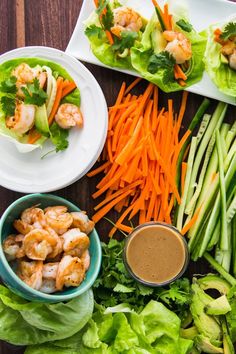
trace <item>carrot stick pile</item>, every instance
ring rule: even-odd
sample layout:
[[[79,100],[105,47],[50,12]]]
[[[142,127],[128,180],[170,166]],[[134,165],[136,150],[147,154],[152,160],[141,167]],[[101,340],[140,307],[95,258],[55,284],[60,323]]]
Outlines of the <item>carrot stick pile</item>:
[[[111,238],[118,228],[125,232],[133,231],[130,222],[135,216],[139,224],[153,220],[171,223],[171,213],[175,200],[180,204],[181,198],[175,180],[177,169],[178,154],[191,131],[186,132],[180,141],[178,137],[187,102],[187,94],[184,90],[179,115],[174,113],[172,100],[168,99],[168,109],[158,107],[158,88],[150,83],[142,94],[138,96],[130,94],[131,89],[142,79],[136,79],[128,88],[124,82],[122,85],[114,106],[109,108],[109,121],[107,138],[104,150],[101,156],[104,164],[87,174],[91,177],[102,172],[106,174],[97,185],[97,191],[92,195],[95,199],[103,195],[103,200],[95,208],[93,219],[96,223],[102,218],[113,208],[121,214],[109,234]],[[128,225],[124,224],[124,219],[128,219]]]

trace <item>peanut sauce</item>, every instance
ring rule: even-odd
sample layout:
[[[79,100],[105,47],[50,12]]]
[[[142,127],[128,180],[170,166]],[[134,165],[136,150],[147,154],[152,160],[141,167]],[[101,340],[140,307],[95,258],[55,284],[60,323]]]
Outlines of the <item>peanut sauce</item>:
[[[170,281],[176,277],[181,273],[186,263],[187,251],[186,246],[182,237],[178,232],[178,231],[168,225],[156,223],[149,223],[151,224],[146,224],[135,229],[127,241],[125,253],[125,256],[128,267],[134,275],[142,281],[142,280],[147,283],[160,284]]]

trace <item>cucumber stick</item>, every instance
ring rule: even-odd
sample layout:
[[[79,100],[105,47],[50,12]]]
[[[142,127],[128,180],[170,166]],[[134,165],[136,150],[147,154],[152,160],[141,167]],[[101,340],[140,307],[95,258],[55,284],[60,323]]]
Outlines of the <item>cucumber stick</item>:
[[[191,176],[190,184],[187,197],[187,205],[191,199],[194,192],[195,185],[202,158],[204,154],[210,140],[213,134],[216,129],[220,128],[221,125],[223,121],[227,108],[227,104],[223,103],[224,102],[219,102],[206,131],[203,137],[199,146],[197,154],[195,159]]]

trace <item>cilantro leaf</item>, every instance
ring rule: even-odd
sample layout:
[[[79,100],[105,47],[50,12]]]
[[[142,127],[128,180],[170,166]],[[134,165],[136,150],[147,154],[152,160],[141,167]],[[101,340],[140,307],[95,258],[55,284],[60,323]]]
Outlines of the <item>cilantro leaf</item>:
[[[50,129],[51,137],[50,137],[52,142],[56,147],[56,152],[62,151],[66,149],[68,147],[69,143],[67,139],[69,134],[69,131],[61,128],[55,121],[51,126]]]
[[[103,31],[102,28],[95,25],[92,25],[88,27],[85,30],[85,34],[88,36],[93,36],[98,38],[101,39],[103,35]]]
[[[48,96],[44,90],[39,86],[39,81],[36,77],[33,81],[33,83],[27,84],[27,87],[23,87],[21,88],[25,96],[25,98],[24,102],[27,104],[33,104],[38,106],[42,106],[45,103]]]
[[[177,24],[177,25],[186,32],[191,32],[193,28],[193,26],[188,22],[183,19],[181,19],[175,23]]]
[[[234,22],[229,22],[225,27],[223,32],[221,33],[220,37],[221,39],[226,40],[233,36],[236,36],[236,23]]]
[[[13,93],[13,94],[17,92],[17,89],[16,84],[17,78],[14,76],[12,76],[6,79],[6,80],[1,82],[0,87],[0,91],[6,93]]]
[[[113,13],[109,4],[109,1],[107,0],[99,0],[98,7],[96,10],[96,12],[98,15],[102,26],[104,30],[111,30],[109,29],[113,26],[114,18]]]
[[[174,66],[176,62],[174,58],[169,52],[165,51],[164,51],[157,54],[154,54],[150,57],[148,65],[148,71],[153,74],[155,74],[159,69],[163,69],[165,70],[163,79],[163,83],[168,83],[168,81],[173,81],[174,77]]]
[[[127,48],[131,48],[134,44],[134,43],[138,36],[137,32],[129,31],[122,31],[121,34],[121,38],[119,38],[115,37],[115,42],[112,46],[112,49],[115,50],[123,51]]]
[[[0,98],[1,106],[2,104],[2,109],[4,112],[6,116],[13,116],[15,114],[15,110],[16,104],[15,97],[4,96]]]

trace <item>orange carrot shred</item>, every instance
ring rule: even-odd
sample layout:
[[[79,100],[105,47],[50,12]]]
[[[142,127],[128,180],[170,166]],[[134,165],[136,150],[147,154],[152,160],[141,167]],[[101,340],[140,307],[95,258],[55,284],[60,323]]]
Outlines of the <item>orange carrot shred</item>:
[[[181,233],[183,235],[185,235],[187,233],[197,220],[198,217],[201,209],[201,207],[199,207],[196,211],[195,213],[189,222],[182,228]]]

